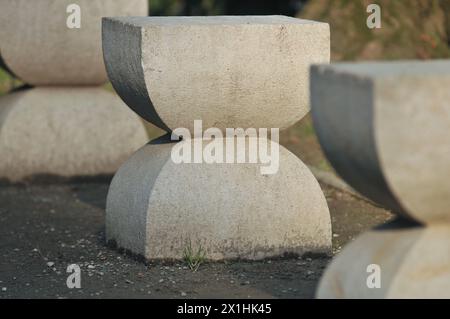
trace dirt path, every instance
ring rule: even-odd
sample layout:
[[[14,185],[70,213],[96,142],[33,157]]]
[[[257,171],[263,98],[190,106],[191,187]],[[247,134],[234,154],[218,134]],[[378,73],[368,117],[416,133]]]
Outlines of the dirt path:
[[[168,265],[158,264],[146,264],[106,247],[104,243],[104,209],[108,183],[91,183],[87,184],[37,185],[27,187],[13,186],[0,186],[0,298],[211,298],[312,298],[319,279],[329,259],[308,257],[250,262],[210,263],[202,265],[197,272],[192,272],[182,263]],[[392,218],[388,212],[330,188],[323,186],[332,215],[334,234],[333,239],[334,251],[339,251],[340,247],[362,231]],[[66,285],[66,267],[73,262],[81,266],[81,289],[68,289]]]

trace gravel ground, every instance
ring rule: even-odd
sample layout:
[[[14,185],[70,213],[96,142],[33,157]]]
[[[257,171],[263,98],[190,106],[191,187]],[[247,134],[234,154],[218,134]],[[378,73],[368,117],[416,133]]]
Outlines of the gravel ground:
[[[167,264],[159,262],[147,263],[105,246],[104,234],[104,210],[108,182],[93,182],[49,185],[0,185],[0,298],[312,298],[321,275],[330,259],[326,257],[308,256],[274,259],[255,262],[238,261],[202,264],[196,273],[192,271],[182,262]],[[362,231],[393,218],[390,213],[369,203],[326,186],[322,185],[331,211],[333,226],[333,253],[339,252],[342,246]],[[66,283],[68,275],[66,271],[68,265],[74,263],[81,267],[81,289],[68,289]]]

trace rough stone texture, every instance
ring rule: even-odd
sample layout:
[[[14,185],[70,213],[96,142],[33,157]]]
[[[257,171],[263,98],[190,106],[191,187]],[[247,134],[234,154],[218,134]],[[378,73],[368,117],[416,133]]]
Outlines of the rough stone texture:
[[[217,127],[222,129],[228,127],[271,127],[286,128],[302,118],[309,111],[309,66],[313,63],[328,63],[330,54],[330,36],[328,24],[280,16],[221,16],[215,17],[149,17],[107,18],[103,20],[103,46],[105,62],[109,77],[116,90],[128,105],[145,119],[166,130],[182,127],[193,129],[194,120],[203,120],[204,127]]]
[[[114,173],[123,162],[137,149],[148,141],[146,131],[140,119],[126,107],[119,97],[101,88],[88,88],[41,87],[11,93],[0,98],[0,178],[14,181],[38,175],[78,176],[108,174]]]
[[[392,223],[366,233],[344,248],[327,269],[320,283],[317,294],[317,298],[450,298],[450,252],[448,244],[450,240],[450,225],[437,225],[422,227],[398,220]],[[369,264],[378,264],[381,269],[381,288],[369,289],[366,283],[368,275],[367,268]]]
[[[25,82],[34,85],[79,85],[100,84],[107,81],[102,54],[101,43],[101,17],[108,16],[148,15],[148,0],[142,0],[41,0],[37,1],[21,0],[0,0],[0,33],[1,53],[6,66]],[[66,11],[67,5],[77,3],[81,8],[81,29],[69,29],[66,24],[69,15]]]
[[[160,143],[152,142],[139,150],[117,172],[111,184],[108,195],[106,213],[106,238],[116,242],[118,246],[127,249],[148,259],[181,259],[190,242],[195,252],[200,246],[206,251],[206,258],[213,260],[241,258],[246,259],[259,259],[290,252],[301,254],[306,252],[331,253],[331,221],[326,201],[318,183],[306,166],[294,155],[280,146],[280,165],[278,173],[271,175],[260,175],[260,164],[175,164],[171,158],[172,143],[164,142]]]
[[[432,224],[442,222],[450,222],[450,136],[450,61],[446,60],[423,62],[408,62],[337,64],[328,66],[313,66],[311,80],[312,113],[317,134],[327,156],[339,174],[356,189],[370,198],[388,207],[396,212],[425,223]]]

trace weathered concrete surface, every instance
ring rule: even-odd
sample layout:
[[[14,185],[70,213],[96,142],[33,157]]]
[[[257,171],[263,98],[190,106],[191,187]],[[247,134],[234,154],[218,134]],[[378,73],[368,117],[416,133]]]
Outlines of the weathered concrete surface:
[[[133,155],[116,174],[109,189],[106,213],[106,238],[116,242],[118,246],[150,259],[181,259],[190,242],[195,252],[201,245],[208,259],[214,260],[239,258],[248,259],[258,259],[290,253],[302,254],[307,252],[331,253],[331,221],[326,201],[318,183],[306,166],[294,155],[281,146],[279,171],[272,175],[260,175],[260,164],[175,164],[171,158],[171,150],[175,143],[147,144]]]
[[[368,197],[405,216],[430,224],[450,221],[450,131],[450,60],[440,61],[342,64],[318,66],[312,68],[311,85],[312,113],[317,134],[327,156],[338,173],[356,189]]]
[[[419,226],[400,220],[391,223],[368,232],[362,235],[349,245],[335,258],[322,277],[317,294],[318,298],[450,298],[450,252],[449,248],[450,236],[450,225]],[[367,285],[367,279],[373,272],[367,272],[367,267],[372,264],[376,264],[380,266],[381,287],[370,289]]]
[[[0,98],[0,178],[15,181],[38,175],[55,175],[67,177],[113,174],[132,153],[148,141],[147,135],[141,119],[128,109],[124,103],[114,94],[99,87],[66,88],[62,87],[41,87],[11,93]]]
[[[136,16],[148,14],[148,0],[142,0],[56,0],[41,0],[37,1],[21,0],[0,0],[0,32],[1,54],[6,65],[20,78],[27,83],[35,85],[85,85],[100,84],[107,81],[102,54],[101,43],[101,17],[106,16]],[[70,14],[66,12],[68,4],[77,3],[81,9],[81,29],[68,29],[66,22]]]
[[[280,16],[221,16],[215,17],[151,17],[107,18],[103,20],[103,46],[105,62],[109,77],[116,90],[128,105],[145,119],[166,130],[182,127],[193,129],[194,120],[203,120],[203,127],[217,127],[223,129],[227,127],[271,127],[286,128],[302,118],[309,110],[309,65],[315,63],[328,63],[330,54],[330,34],[328,24]]]

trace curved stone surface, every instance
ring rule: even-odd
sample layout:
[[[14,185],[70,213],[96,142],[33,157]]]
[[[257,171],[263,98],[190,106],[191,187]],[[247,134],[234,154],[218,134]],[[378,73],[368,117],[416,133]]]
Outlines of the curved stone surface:
[[[285,148],[280,147],[280,164],[278,173],[271,175],[260,175],[260,164],[175,164],[171,158],[171,150],[175,143],[149,143],[135,153],[119,170],[112,181],[108,195],[106,214],[106,240],[115,241],[119,247],[127,249],[148,259],[182,259],[184,250],[191,243],[195,252],[201,246],[206,253],[206,258],[213,260],[241,258],[246,259],[259,259],[289,252],[301,254],[306,252],[331,253],[331,221],[326,201],[318,183],[305,165]]]
[[[448,245],[450,241],[450,226],[445,224],[422,227],[398,220],[374,230],[367,232],[348,245],[344,249],[333,261],[326,271],[320,282],[317,294],[317,298],[420,298],[450,298],[450,251]],[[367,271],[367,267],[372,264],[380,265],[380,288],[369,288],[366,281],[370,275],[374,274],[373,270]]]
[[[328,158],[340,175],[353,187],[368,197],[407,217],[429,224],[450,221],[450,149],[450,60],[441,61],[339,64],[328,66],[316,66],[312,68],[311,86],[313,120],[321,144]]]
[[[34,85],[91,85],[105,83],[107,79],[102,55],[101,42],[101,18],[105,16],[135,16],[148,14],[148,0],[142,0],[56,0],[41,0],[37,1],[21,0],[0,0],[0,33],[1,53],[4,61],[10,70],[26,83]],[[66,12],[68,4],[77,3],[81,9],[81,29],[71,29],[67,27],[67,19],[70,14]]]
[[[108,75],[115,89],[128,105],[145,119],[166,130],[183,127],[193,130],[194,120],[203,120],[204,128],[215,127],[222,129],[229,127],[261,127],[286,128],[302,118],[309,110],[309,66],[313,63],[328,63],[330,54],[330,36],[328,24],[280,16],[216,16],[212,17],[152,17],[104,18],[103,23],[103,49]]]
[[[0,178],[15,181],[38,175],[56,175],[65,177],[97,175],[114,173],[125,160],[136,150],[148,141],[147,134],[141,119],[128,109],[116,95],[101,88],[82,88],[43,87],[23,90],[0,97]]]

